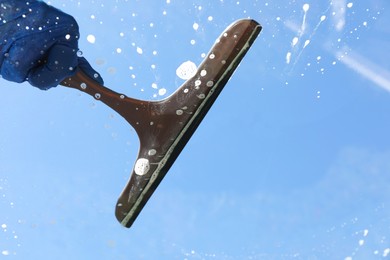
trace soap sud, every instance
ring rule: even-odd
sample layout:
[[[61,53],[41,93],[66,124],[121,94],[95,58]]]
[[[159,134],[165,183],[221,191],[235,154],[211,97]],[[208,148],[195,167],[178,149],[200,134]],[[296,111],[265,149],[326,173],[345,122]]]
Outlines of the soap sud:
[[[141,159],[138,159],[135,165],[134,170],[137,175],[141,176],[145,175],[149,172],[150,168],[150,164],[148,159],[143,158],[139,158]]]
[[[94,44],[96,41],[96,37],[94,35],[90,34],[87,36],[87,41],[92,44]]]
[[[167,92],[167,90],[165,88],[161,88],[161,90],[160,88],[158,92],[160,96],[162,96],[166,94]]]
[[[176,75],[180,78],[184,80],[187,80],[191,78],[195,75],[197,71],[197,67],[194,62],[190,61],[185,61],[187,62],[184,62],[178,67],[176,71]]]

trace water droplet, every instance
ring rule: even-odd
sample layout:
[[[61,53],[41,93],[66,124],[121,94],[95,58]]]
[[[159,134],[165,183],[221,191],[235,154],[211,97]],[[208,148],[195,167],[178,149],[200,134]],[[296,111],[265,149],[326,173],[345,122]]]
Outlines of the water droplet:
[[[81,89],[85,90],[87,88],[87,84],[85,83],[81,83],[80,85]]]
[[[180,116],[181,114],[182,116],[184,112],[183,111],[183,110],[178,110],[177,109],[176,114]]]
[[[196,80],[195,82],[195,86],[198,87],[201,85],[201,81],[200,80]]]
[[[125,95],[121,94],[123,95],[120,95],[120,99],[125,99]]]
[[[215,84],[214,83],[213,81],[209,81],[206,83],[207,87],[211,87]]]
[[[206,76],[207,75],[207,71],[206,70],[202,70],[200,74],[202,77]]]
[[[77,56],[80,57],[84,56],[83,55],[83,52],[80,50],[77,51]]]
[[[205,94],[200,94],[196,96],[200,99],[204,99],[205,98]]]
[[[100,99],[101,98],[101,94],[100,93],[96,93],[95,96],[96,99]]]
[[[148,155],[151,156],[152,156],[156,155],[157,151],[154,149],[152,149],[148,151]]]
[[[216,58],[215,57],[215,54],[211,53],[213,54],[210,54],[209,58],[212,59]]]

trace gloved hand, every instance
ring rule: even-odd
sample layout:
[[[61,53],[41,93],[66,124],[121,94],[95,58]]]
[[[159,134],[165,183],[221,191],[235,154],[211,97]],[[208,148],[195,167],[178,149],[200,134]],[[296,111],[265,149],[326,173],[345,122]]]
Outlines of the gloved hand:
[[[77,55],[78,49],[79,29],[77,23],[73,17],[41,1],[35,0],[2,0],[0,3],[0,75],[7,80],[19,83],[27,81],[34,86],[44,90],[57,86],[61,81],[75,74],[77,70],[81,69],[89,76],[101,84],[103,84],[103,80],[99,74],[91,67],[86,59]]]

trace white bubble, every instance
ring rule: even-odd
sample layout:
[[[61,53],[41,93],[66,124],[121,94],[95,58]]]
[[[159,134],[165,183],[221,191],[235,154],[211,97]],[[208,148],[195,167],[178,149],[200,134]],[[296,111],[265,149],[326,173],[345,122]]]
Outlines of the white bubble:
[[[181,115],[183,115],[184,111],[182,110],[178,110],[177,109],[176,114],[180,116]]]
[[[347,4],[348,9],[349,8],[352,8],[353,7],[353,3],[351,2]]]
[[[162,96],[166,94],[167,92],[168,91],[164,88],[160,88],[162,89],[159,89],[159,95]]]
[[[303,9],[306,13],[309,9],[310,7],[310,5],[306,3],[306,4],[303,5]]]
[[[148,155],[151,156],[156,155],[157,151],[154,149],[152,149],[148,151]]]
[[[156,83],[152,83],[152,87],[153,89],[157,89],[158,87]]]
[[[199,25],[198,23],[194,23],[193,25],[193,29],[196,31],[197,29],[198,31]]]
[[[142,48],[138,47],[137,48],[136,50],[138,54],[142,54],[143,52]]]
[[[195,75],[197,70],[197,66],[191,61],[186,61],[179,66],[176,71],[176,75],[180,78],[184,80],[187,80],[191,78]]]
[[[298,43],[299,39],[298,37],[294,37],[291,44],[293,47]]]
[[[202,82],[200,81],[202,80],[196,80],[195,82],[195,86],[198,87],[200,86]]]
[[[96,39],[94,35],[90,34],[87,36],[87,41],[92,44],[94,44],[96,41]]]
[[[310,40],[306,40],[304,44],[304,47],[302,48],[308,47],[306,46],[310,44]]]
[[[148,159],[141,158],[139,159],[138,159],[134,168],[135,173],[138,175],[142,176],[146,174],[147,174],[150,169],[150,164]]]
[[[211,17],[210,15],[208,18],[208,21],[212,21],[213,19],[212,15]]]
[[[212,87],[214,84],[214,82],[212,81],[208,81],[206,84],[207,87]]]
[[[2,253],[2,255],[7,256],[10,254],[8,250],[3,250]]]
[[[292,53],[290,52],[289,51],[286,55],[286,62],[288,65],[291,61],[291,57]]]
[[[7,226],[6,224],[2,224],[1,226],[4,230],[5,228],[6,230]]]
[[[320,19],[321,21],[321,22],[325,20],[326,18],[325,14],[324,16],[323,14]]]

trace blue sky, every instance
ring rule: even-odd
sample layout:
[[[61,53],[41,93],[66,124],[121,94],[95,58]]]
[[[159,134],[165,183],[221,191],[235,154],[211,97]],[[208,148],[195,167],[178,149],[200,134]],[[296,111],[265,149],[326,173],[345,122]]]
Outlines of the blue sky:
[[[17,85],[1,80],[2,97],[0,107],[0,256],[5,259],[296,259],[382,259],[390,256],[390,192],[390,127],[388,116],[390,109],[390,55],[387,50],[390,43],[389,16],[390,3],[384,0],[358,1],[335,0],[331,1],[216,1],[94,1],[52,0],[51,4],[75,16],[79,23],[82,35],[80,45],[84,55],[103,76],[108,87],[132,97],[156,100],[167,96],[184,82],[176,74],[176,70],[183,62],[190,61],[199,64],[219,34],[235,19],[250,17],[263,24],[263,31],[199,128],[146,206],[131,229],[120,227],[114,216],[114,205],[131,172],[138,149],[137,135],[122,118],[103,104],[76,90],[60,87],[44,92],[24,84]]]

